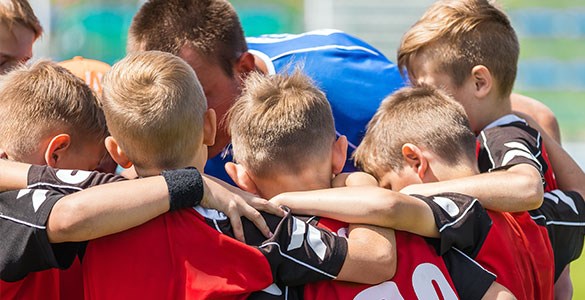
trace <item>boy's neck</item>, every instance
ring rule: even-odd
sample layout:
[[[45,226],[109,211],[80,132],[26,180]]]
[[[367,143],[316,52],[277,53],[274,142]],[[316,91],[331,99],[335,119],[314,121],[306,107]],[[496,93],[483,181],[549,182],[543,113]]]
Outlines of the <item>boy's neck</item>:
[[[302,174],[280,174],[272,176],[267,176],[263,178],[254,177],[254,181],[258,190],[258,194],[262,197],[268,199],[285,192],[304,191],[331,188],[331,175],[327,176],[320,174],[305,172]]]
[[[196,162],[191,162],[193,163],[180,164],[182,165],[172,168],[161,168],[157,167],[141,166],[134,165],[135,170],[138,177],[147,177],[160,175],[163,171],[173,169],[180,169],[190,167],[194,167],[201,172],[203,172],[204,166],[205,165],[202,166]]]
[[[481,106],[478,107],[481,118],[479,118],[478,123],[474,129],[474,132],[477,134],[490,124],[504,116],[512,113],[510,95],[503,97],[495,97],[487,101],[483,101]]]

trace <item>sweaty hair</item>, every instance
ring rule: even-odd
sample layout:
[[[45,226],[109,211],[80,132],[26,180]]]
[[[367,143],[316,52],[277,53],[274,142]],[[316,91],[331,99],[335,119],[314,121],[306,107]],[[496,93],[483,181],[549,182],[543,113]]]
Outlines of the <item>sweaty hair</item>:
[[[229,129],[231,134],[234,153],[234,160],[246,166],[253,174],[264,177],[271,174],[275,169],[285,172],[300,172],[309,163],[318,161],[323,159],[324,155],[330,155],[331,148],[335,139],[335,131],[331,108],[324,94],[313,84],[311,80],[299,71],[295,71],[290,75],[279,74],[268,76],[253,72],[246,81],[243,93],[228,113]]]
[[[151,50],[165,51],[179,56],[181,49],[185,46],[190,47],[197,52],[219,64],[227,75],[233,76],[233,66],[242,53],[247,52],[247,45],[241,24],[235,10],[227,0],[149,0],[143,5],[135,16],[130,27],[127,47],[129,52]]]
[[[206,109],[206,100],[201,86],[193,70],[181,59],[171,54],[157,51],[135,52],[114,65],[104,78],[103,85],[103,107],[110,132],[135,166],[165,169],[183,167],[191,162],[203,138],[204,116]]]
[[[417,58],[422,59],[423,54],[436,63],[437,71],[444,72],[450,76],[456,86],[460,87],[470,74],[473,67],[479,65],[483,65],[488,68],[495,79],[499,94],[505,97],[511,93],[517,72],[517,65],[519,53],[519,45],[516,34],[504,12],[498,8],[490,0],[442,0],[434,3],[425,13],[403,36],[398,52],[398,65],[402,72],[406,69],[412,82],[416,82],[416,74],[411,73],[412,59]]]
[[[6,151],[12,153],[17,160],[22,160],[38,150],[43,139],[57,133],[68,133],[73,141],[83,141],[102,142],[107,135],[107,130],[104,115],[91,89],[80,79],[64,68],[52,62],[46,61],[40,61],[30,66],[20,66],[9,73],[0,77],[0,132],[0,142]]]
[[[35,39],[39,37],[42,34],[43,30],[28,1],[26,0],[0,0],[0,24],[4,24],[11,28],[14,24],[18,24],[30,29],[34,32]]]
[[[406,143],[411,143],[420,147],[424,147],[437,155],[448,165],[455,166],[462,162],[475,159],[475,138],[470,129],[468,120],[462,106],[456,102],[442,91],[425,85],[417,87],[406,87],[399,90],[384,100],[367,127],[367,131],[363,140],[354,153],[354,158],[357,166],[379,179],[388,171],[400,171],[404,165],[404,159],[402,155],[402,146]]]

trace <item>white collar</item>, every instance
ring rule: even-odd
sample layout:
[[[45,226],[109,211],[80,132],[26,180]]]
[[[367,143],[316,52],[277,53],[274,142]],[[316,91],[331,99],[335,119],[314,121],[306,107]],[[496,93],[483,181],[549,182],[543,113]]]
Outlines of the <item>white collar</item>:
[[[507,114],[494,121],[486,126],[483,130],[486,130],[491,128],[508,124],[519,121],[524,123],[528,123],[523,119],[513,114]]]

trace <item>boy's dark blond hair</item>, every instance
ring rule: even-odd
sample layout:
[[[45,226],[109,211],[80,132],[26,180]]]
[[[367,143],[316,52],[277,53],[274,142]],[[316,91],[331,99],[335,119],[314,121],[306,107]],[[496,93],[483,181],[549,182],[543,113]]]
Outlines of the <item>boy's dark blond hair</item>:
[[[35,15],[32,8],[27,0],[0,0],[0,24],[5,24],[10,30],[14,24],[18,24],[24,27],[28,28],[34,32],[35,39],[39,37],[43,32],[42,28],[38,19]]]
[[[0,132],[0,142],[5,150],[13,155],[17,161],[23,159],[38,151],[42,140],[56,134],[63,133],[69,134],[74,145],[82,145],[78,141],[102,142],[107,135],[107,130],[104,115],[91,89],[80,79],[64,68],[52,62],[46,61],[40,61],[30,66],[20,66],[9,73],[0,77]]]
[[[137,166],[164,169],[178,168],[190,164],[203,139],[204,115],[207,108],[206,101],[202,88],[193,70],[181,59],[171,54],[157,51],[135,52],[114,65],[104,78],[102,102],[109,130],[132,163]]]
[[[452,79],[454,84],[459,88],[469,76],[473,67],[479,65],[487,67],[496,81],[496,86],[501,96],[507,96],[511,94],[517,71],[517,65],[519,53],[519,45],[516,34],[504,12],[494,5],[493,1],[485,0],[442,0],[434,3],[426,12],[403,36],[398,52],[398,66],[403,72],[408,70],[408,75],[412,81],[416,83],[416,75],[409,71],[414,57],[423,55],[437,64],[438,71],[447,73]]]
[[[461,163],[475,160],[475,137],[470,129],[468,119],[462,106],[442,91],[425,85],[415,87],[406,87],[399,90],[384,100],[367,127],[367,131],[363,140],[354,153],[355,165],[379,179],[387,172],[401,170],[404,165],[404,159],[402,153],[402,146],[407,142],[427,149],[441,158],[448,166],[455,166]]]
[[[243,93],[228,113],[229,127],[231,135],[235,161],[244,165],[254,174],[261,177],[270,176],[276,170],[290,174],[300,172],[309,164],[322,160],[323,155],[330,155],[331,148],[335,139],[334,123],[331,108],[323,92],[318,89],[309,78],[299,71],[295,71],[290,75],[281,74],[268,76],[253,72],[246,81]]]
[[[136,51],[155,50],[167,52],[179,56],[181,50],[184,46],[188,46],[206,58],[220,64],[227,75],[233,76],[233,66],[237,60],[247,49],[247,45],[241,24],[237,14],[232,5],[227,0],[149,0],[143,5],[135,16],[130,27],[127,47],[129,52]]]

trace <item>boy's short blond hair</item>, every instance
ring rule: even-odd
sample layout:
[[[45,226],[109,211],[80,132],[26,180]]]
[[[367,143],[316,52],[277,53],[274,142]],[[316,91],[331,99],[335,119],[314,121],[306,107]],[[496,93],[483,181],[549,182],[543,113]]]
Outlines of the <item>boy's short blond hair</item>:
[[[103,87],[103,106],[109,130],[128,157],[137,166],[164,169],[183,167],[191,163],[203,140],[204,115],[207,108],[204,92],[193,70],[181,59],[171,54],[157,51],[135,52],[114,65],[104,78]]]
[[[107,135],[107,130],[104,115],[91,89],[80,79],[64,68],[52,62],[46,61],[40,61],[30,66],[20,66],[9,73],[0,77],[0,132],[0,142],[6,151],[14,156],[18,160],[23,160],[39,149],[41,141],[53,134],[66,133],[70,135],[74,145],[80,145],[79,141],[102,142]]]
[[[228,113],[229,127],[231,135],[235,161],[244,165],[254,174],[261,177],[269,176],[276,171],[289,173],[296,173],[304,169],[307,163],[317,162],[323,159],[324,155],[330,155],[331,148],[335,139],[335,132],[332,111],[324,93],[319,90],[308,77],[297,70],[290,75],[279,74],[268,76],[253,72],[246,81],[243,93]]]
[[[43,32],[42,28],[38,19],[35,15],[32,8],[27,0],[0,0],[0,24],[4,24],[10,29],[14,24],[18,24],[30,29],[34,32],[35,39],[39,37]]]
[[[415,82],[416,74],[410,73],[413,58],[425,53],[437,64],[438,71],[447,73],[452,79],[454,84],[459,88],[469,76],[473,67],[482,64],[489,69],[496,82],[496,86],[501,96],[507,96],[511,93],[517,72],[517,65],[519,53],[519,44],[516,34],[504,12],[494,5],[492,0],[442,0],[434,3],[426,12],[403,36],[398,52],[398,66],[404,72],[405,68],[411,80]]]
[[[435,88],[424,85],[416,87],[406,87],[399,90],[385,99],[368,125],[365,137],[354,153],[355,165],[379,179],[387,172],[401,170],[404,165],[404,159],[402,153],[402,145],[409,143],[425,148],[439,156],[448,165],[455,166],[463,162],[475,159],[475,137],[470,128],[468,119],[462,106],[445,93]]]

